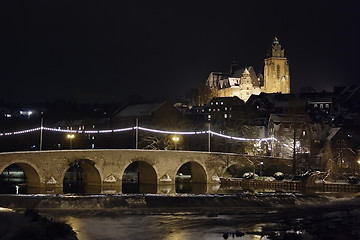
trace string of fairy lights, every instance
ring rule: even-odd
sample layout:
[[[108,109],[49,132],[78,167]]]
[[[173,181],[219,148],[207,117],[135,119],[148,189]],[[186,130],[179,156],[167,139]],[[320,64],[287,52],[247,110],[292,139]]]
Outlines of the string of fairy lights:
[[[198,131],[169,131],[147,128],[138,126],[125,128],[114,129],[96,130],[75,130],[71,129],[51,128],[42,126],[40,127],[29,129],[19,131],[9,132],[0,132],[0,137],[24,134],[43,130],[48,131],[65,133],[82,134],[95,134],[114,133],[130,131],[135,130],[139,130],[147,132],[157,133],[171,135],[194,135],[211,134],[223,138],[239,141],[257,142],[260,146],[262,142],[274,141],[278,141],[275,137],[263,138],[251,138],[237,137],[223,134],[215,132],[210,130]]]

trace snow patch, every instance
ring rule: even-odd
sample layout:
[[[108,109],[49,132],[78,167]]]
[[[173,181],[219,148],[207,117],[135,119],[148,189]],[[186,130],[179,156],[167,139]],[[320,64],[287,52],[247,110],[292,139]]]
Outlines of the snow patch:
[[[52,177],[45,183],[50,184],[57,184],[57,181],[53,178],[55,177]]]
[[[113,183],[117,182],[117,178],[113,175],[112,174],[110,175],[104,179],[104,182],[109,183]]]
[[[161,182],[172,182],[172,180],[170,176],[169,176],[167,173],[163,175],[159,180]]]

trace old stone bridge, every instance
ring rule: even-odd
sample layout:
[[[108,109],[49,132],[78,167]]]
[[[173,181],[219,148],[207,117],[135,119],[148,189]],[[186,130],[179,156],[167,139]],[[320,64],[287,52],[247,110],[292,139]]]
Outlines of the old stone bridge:
[[[291,159],[285,159],[266,157],[257,157],[238,154],[206,152],[180,151],[145,150],[66,150],[0,153],[0,174],[10,165],[15,164],[22,169],[26,176],[28,187],[37,188],[43,193],[47,193],[51,192],[62,193],[63,185],[65,175],[71,166],[78,165],[83,169],[85,177],[84,181],[88,187],[95,186],[100,186],[99,193],[121,193],[121,188],[125,171],[130,164],[136,162],[138,167],[139,181],[142,184],[151,184],[156,185],[156,193],[175,193],[175,182],[179,170],[183,165],[187,164],[191,172],[191,182],[196,183],[205,183],[209,186],[213,184],[219,185],[219,178],[223,177],[231,166],[247,167],[255,169],[262,162],[264,166],[274,171],[291,172]],[[207,193],[212,192],[211,187],[208,187]]]

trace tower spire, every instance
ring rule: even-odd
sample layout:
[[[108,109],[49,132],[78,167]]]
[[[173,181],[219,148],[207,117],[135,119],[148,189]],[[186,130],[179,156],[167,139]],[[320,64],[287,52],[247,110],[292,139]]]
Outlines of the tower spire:
[[[282,49],[281,45],[278,38],[275,36],[272,43],[272,49],[271,53],[272,52],[271,56],[274,57],[284,57],[284,49]]]
[[[290,93],[290,78],[289,67],[287,59],[284,54],[284,49],[282,49],[279,39],[275,36],[272,42],[271,53],[269,57],[265,59],[264,74],[264,86],[263,90],[267,93],[281,93],[285,94]]]

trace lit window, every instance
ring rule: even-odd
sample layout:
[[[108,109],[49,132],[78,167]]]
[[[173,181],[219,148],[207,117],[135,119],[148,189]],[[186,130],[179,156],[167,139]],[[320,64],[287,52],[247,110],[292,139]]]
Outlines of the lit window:
[[[209,121],[211,119],[211,115],[209,113],[208,118]]]
[[[95,148],[95,144],[93,143],[92,142],[91,148],[94,149]]]
[[[221,102],[221,105],[223,105],[223,102]]]
[[[227,107],[225,107],[224,110],[227,111]]]
[[[322,109],[323,108],[323,104],[320,104],[320,108]]]
[[[329,104],[325,104],[325,107],[328,108],[329,108]]]
[[[225,119],[229,116],[225,113],[224,116]]]
[[[216,102],[216,105],[218,105],[218,102]]]
[[[213,102],[209,103],[212,105],[213,105]]]

